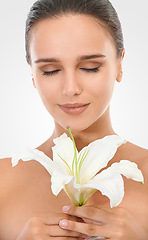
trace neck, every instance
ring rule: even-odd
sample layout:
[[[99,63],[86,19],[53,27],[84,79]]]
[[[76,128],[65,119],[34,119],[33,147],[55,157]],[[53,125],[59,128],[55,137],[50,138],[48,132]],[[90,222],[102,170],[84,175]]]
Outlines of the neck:
[[[86,129],[78,132],[74,131],[72,133],[74,137],[78,151],[80,151],[83,147],[88,145],[90,143],[98,139],[100,139],[108,135],[112,135],[116,134],[113,130],[111,123],[110,116],[110,108],[108,108],[102,116],[94,123]],[[57,123],[55,123],[55,128],[53,133],[50,139],[54,139],[54,138],[58,137],[65,132],[69,136],[68,131],[63,128]]]

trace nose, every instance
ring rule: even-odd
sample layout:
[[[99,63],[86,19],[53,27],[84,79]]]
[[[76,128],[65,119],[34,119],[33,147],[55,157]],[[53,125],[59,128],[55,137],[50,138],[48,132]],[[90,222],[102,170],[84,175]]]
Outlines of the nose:
[[[81,94],[82,90],[82,89],[80,85],[80,81],[78,80],[78,76],[77,76],[72,72],[70,72],[66,74],[65,75],[63,82],[63,95],[68,96],[72,96]]]

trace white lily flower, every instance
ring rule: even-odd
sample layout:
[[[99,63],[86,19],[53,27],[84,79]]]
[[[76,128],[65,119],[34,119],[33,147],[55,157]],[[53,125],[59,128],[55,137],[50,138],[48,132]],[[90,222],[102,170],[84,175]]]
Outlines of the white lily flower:
[[[100,170],[106,167],[108,163],[114,156],[116,152],[118,147],[128,142],[117,135],[109,135],[101,139],[99,139],[91,143],[86,147],[85,147],[79,152],[77,151],[75,143],[73,137],[69,128],[68,128],[71,138],[68,137],[65,133],[59,137],[53,140],[56,146],[52,147],[53,153],[53,161],[44,154],[38,150],[40,156],[39,156],[34,159],[33,156],[29,157],[21,157],[22,160],[27,161],[32,159],[36,160],[42,164],[51,175],[51,187],[53,194],[57,196],[62,189],[66,192],[69,197],[76,206],[81,206],[85,204],[94,193],[98,190],[104,195],[110,199],[110,204],[112,208],[119,205],[123,198],[124,194],[124,183],[121,174],[136,181],[144,182],[143,176],[141,172],[138,168],[136,164],[127,160],[122,160],[118,163],[114,163],[108,168],[100,172]],[[19,161],[19,157],[11,159],[14,167]]]
[[[91,143],[86,147],[84,147],[78,154],[73,137],[69,129],[68,129],[72,139],[72,141],[65,133],[58,138],[54,139],[55,146],[52,148],[53,152],[53,160],[55,163],[55,167],[51,178],[53,194],[57,195],[63,188],[67,194],[74,204],[75,205],[84,205],[93,194],[98,190],[109,198],[111,207],[115,207],[122,201],[124,194],[124,183],[121,174],[136,181],[142,182],[144,181],[143,176],[141,172],[138,168],[136,164],[127,160],[123,160],[118,163],[115,163],[110,167],[104,170],[100,173],[98,173],[101,169],[105,168],[110,160],[112,159],[116,152],[118,147],[128,142],[117,135],[111,135],[107,136],[102,139],[99,139]]]

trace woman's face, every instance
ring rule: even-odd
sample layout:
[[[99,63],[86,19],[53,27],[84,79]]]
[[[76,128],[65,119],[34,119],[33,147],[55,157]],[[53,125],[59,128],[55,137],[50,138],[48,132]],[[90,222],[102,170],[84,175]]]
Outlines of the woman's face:
[[[121,80],[121,60],[116,57],[116,50],[112,39],[107,30],[103,27],[92,17],[84,15],[72,15],[72,14],[54,18],[42,20],[33,28],[32,32],[30,45],[31,65],[34,85],[37,89],[42,100],[47,110],[55,120],[55,123],[65,128],[70,125],[72,131],[80,131],[85,129],[94,124],[99,119],[109,106],[113,91],[115,82]]]

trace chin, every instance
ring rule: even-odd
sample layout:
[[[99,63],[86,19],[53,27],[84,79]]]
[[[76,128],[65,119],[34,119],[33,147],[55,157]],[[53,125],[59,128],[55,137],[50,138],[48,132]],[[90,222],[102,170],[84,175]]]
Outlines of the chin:
[[[90,131],[90,128],[92,128],[94,132],[94,128],[98,119],[99,119],[101,114],[92,114],[92,112],[89,112],[89,114],[84,114],[77,116],[62,116],[62,114],[54,115],[53,117],[59,126],[56,127],[61,128],[63,128],[63,131],[67,130],[67,126],[68,128],[69,126],[72,133],[74,137],[75,136],[79,134],[84,131]]]
[[[88,122],[86,123],[83,121],[78,121],[70,122],[71,121],[67,122],[66,121],[66,125],[64,121],[64,124],[61,124],[59,121],[59,123],[63,128],[67,130],[67,126],[68,128],[69,126],[72,133],[74,137],[75,136],[81,132],[84,131],[89,128],[92,124],[93,123],[89,124]]]

